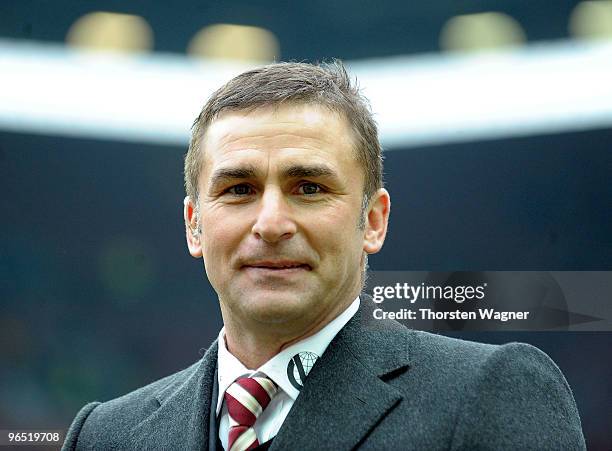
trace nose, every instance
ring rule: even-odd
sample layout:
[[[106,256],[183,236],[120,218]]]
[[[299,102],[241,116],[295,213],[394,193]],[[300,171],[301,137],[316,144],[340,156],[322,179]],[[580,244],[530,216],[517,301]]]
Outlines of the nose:
[[[289,239],[296,233],[297,229],[295,222],[292,216],[291,205],[289,205],[286,198],[280,190],[271,188],[265,190],[260,200],[260,207],[258,211],[257,218],[252,228],[252,233],[261,239],[269,243],[275,243],[285,239]]]

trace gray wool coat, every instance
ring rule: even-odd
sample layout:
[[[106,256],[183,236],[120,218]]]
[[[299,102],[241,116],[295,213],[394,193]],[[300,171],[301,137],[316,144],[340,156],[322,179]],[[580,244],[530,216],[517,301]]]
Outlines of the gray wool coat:
[[[579,415],[570,388],[557,366],[541,351],[527,344],[513,343],[500,346],[475,343],[412,330],[392,321],[372,320],[370,300],[362,295],[361,308],[338,334],[310,372],[302,390],[269,450],[506,450],[529,449],[586,450]],[[78,413],[67,434],[63,450],[79,450],[203,450],[218,447],[214,408],[216,385],[217,342],[213,342],[201,360],[181,371],[114,400],[87,404]]]

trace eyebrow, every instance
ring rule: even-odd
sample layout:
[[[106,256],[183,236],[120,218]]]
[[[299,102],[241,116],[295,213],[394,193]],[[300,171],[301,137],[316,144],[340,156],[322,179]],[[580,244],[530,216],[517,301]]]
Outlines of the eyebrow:
[[[337,177],[336,172],[332,170],[332,169],[325,165],[293,165],[286,168],[282,169],[281,173],[284,178],[290,178],[313,177],[313,178],[320,177]]]
[[[211,178],[211,182],[210,186],[214,187],[229,181],[232,180],[237,180],[244,179],[255,178],[257,174],[257,171],[255,167],[251,165],[246,165],[241,167],[236,167],[220,168],[214,172]]]
[[[211,177],[211,182],[210,187],[213,189],[218,186],[232,181],[258,178],[257,177],[260,172],[254,165],[245,165],[243,166],[221,168],[215,171]],[[329,167],[325,165],[314,165],[293,164],[281,169],[281,178],[301,178],[305,177],[309,178],[328,177],[335,179],[339,178],[337,173]]]

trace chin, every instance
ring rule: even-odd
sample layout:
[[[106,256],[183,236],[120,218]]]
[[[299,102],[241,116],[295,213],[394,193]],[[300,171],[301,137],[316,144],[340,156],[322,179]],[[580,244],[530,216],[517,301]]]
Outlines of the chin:
[[[290,322],[303,317],[305,307],[308,303],[304,296],[299,297],[294,294],[288,293],[285,294],[277,292],[267,292],[265,293],[258,293],[249,295],[248,299],[242,305],[243,314],[259,322],[269,324],[280,324]]]

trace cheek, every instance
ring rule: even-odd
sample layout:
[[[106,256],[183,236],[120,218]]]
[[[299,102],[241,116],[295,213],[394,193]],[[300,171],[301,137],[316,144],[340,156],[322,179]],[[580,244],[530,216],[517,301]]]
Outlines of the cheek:
[[[232,264],[232,259],[240,245],[240,234],[235,226],[227,221],[211,222],[207,224],[202,224],[202,233],[204,237],[203,244],[203,253],[204,267],[208,278],[211,284],[218,293],[225,293],[231,283],[233,275]]]
[[[208,217],[201,225],[203,240],[203,251],[205,259],[207,258],[211,261],[225,261],[237,248],[243,235],[243,225],[227,219],[232,217],[229,215],[216,215]]]
[[[335,260],[339,260],[343,259],[352,261],[355,257],[360,255],[360,250],[362,247],[363,238],[357,226],[358,224],[356,217],[340,211],[336,211],[325,216],[317,220],[316,226],[313,230],[316,238],[319,251],[330,256]]]

